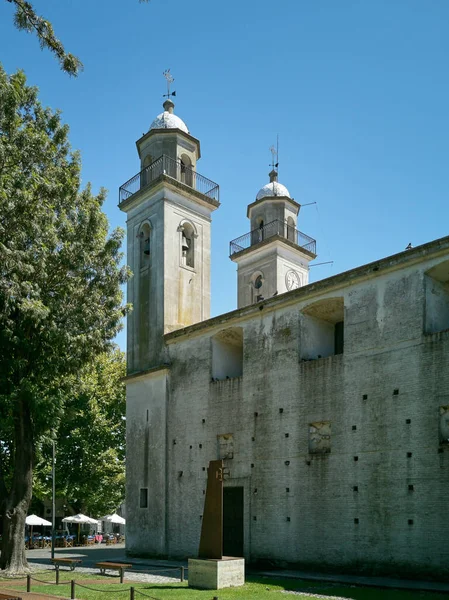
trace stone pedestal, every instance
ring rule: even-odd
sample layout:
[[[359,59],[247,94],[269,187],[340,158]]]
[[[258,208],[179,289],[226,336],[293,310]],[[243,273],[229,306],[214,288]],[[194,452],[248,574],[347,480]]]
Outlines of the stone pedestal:
[[[218,589],[241,586],[245,584],[245,562],[243,558],[225,557],[221,559],[188,559],[188,583],[189,587],[204,589]]]

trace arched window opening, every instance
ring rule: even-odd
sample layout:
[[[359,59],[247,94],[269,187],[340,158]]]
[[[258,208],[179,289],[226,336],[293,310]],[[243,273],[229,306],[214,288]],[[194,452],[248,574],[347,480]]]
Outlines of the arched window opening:
[[[152,174],[152,170],[153,169],[149,168],[153,161],[152,157],[151,155],[147,155],[144,159],[142,164],[141,179],[141,183],[142,187],[148,185],[151,181],[153,179]]]
[[[180,178],[181,182],[193,188],[193,178],[192,163],[190,157],[184,154],[180,158]]]
[[[194,268],[195,264],[195,233],[193,227],[189,223],[185,223],[181,228],[181,264],[188,267]]]
[[[263,288],[264,278],[262,272],[257,272],[252,275],[251,279],[252,297],[252,303],[258,302],[264,299],[263,292]]]
[[[262,218],[259,223],[259,241],[262,241],[264,238],[264,222]]]
[[[426,272],[424,277],[425,289],[425,333],[430,334],[442,331],[449,329],[449,261],[445,261],[436,265]]]
[[[344,299],[341,297],[320,300],[309,305],[302,310],[301,321],[301,348],[300,354],[302,360],[307,361],[344,353]]]
[[[211,338],[212,348],[212,370],[211,374],[213,380],[219,380],[230,379],[242,376],[243,372],[243,329],[238,327],[222,330]]]
[[[139,234],[140,240],[140,267],[144,268],[148,267],[150,263],[151,245],[151,229],[149,223],[144,223],[141,229]]]
[[[286,237],[289,241],[296,242],[295,237],[296,231],[294,219],[292,217],[288,217],[286,221]]]

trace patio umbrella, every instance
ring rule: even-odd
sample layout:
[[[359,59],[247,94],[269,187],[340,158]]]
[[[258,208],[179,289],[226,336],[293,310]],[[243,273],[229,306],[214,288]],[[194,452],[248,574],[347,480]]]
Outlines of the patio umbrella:
[[[63,518],[62,521],[65,522],[71,523],[86,524],[97,524],[98,520],[89,517],[80,513],[79,514],[72,516]]]
[[[39,517],[33,514],[26,517],[26,524],[32,526],[50,526],[53,524],[52,523],[44,519]]]
[[[103,516],[100,520],[109,522],[115,524],[120,524],[124,525],[126,524],[126,520],[122,517],[117,514],[118,513],[112,513],[114,514]]]
[[[62,519],[63,522],[70,523],[77,523],[78,525],[78,541],[79,539],[80,525],[83,524],[89,524],[98,525],[98,520],[89,517],[80,513],[78,514],[70,517],[66,517]]]
[[[34,514],[33,514],[26,517],[26,524],[30,526],[31,528],[31,532],[30,538],[32,544],[33,541],[33,526],[50,526],[53,524],[52,523],[42,518],[41,518]]]

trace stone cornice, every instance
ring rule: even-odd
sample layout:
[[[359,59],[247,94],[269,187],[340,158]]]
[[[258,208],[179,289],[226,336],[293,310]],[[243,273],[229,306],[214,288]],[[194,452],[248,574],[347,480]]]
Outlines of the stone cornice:
[[[168,374],[170,370],[170,365],[164,365],[158,366],[148,369],[128,374],[120,380],[125,383],[129,383],[144,379],[152,379],[158,376]]]

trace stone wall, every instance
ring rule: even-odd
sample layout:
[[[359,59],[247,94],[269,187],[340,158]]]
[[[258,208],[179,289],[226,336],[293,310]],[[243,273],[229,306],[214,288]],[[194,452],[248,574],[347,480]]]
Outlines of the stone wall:
[[[426,272],[444,259],[423,256],[422,261],[367,276],[313,288],[234,314],[226,324],[214,321],[176,336],[166,336],[170,365],[166,385],[146,389],[144,400],[133,383],[128,400],[128,482],[133,482],[144,467],[142,445],[145,435],[136,406],[154,406],[161,416],[166,406],[166,420],[158,418],[148,426],[160,443],[150,443],[149,477],[156,487],[154,493],[165,498],[166,514],[162,515],[163,502],[158,499],[147,509],[139,509],[127,497],[128,541],[133,552],[153,553],[156,546],[151,539],[164,540],[163,554],[171,556],[195,556],[198,548],[208,461],[219,458],[225,440],[232,445],[232,457],[224,460],[231,473],[225,485],[244,487],[245,532],[245,557],[252,561],[265,560],[294,563],[305,567],[449,576],[449,525],[446,512],[449,477],[449,447],[441,436],[449,405],[449,331],[426,333]],[[305,317],[335,322],[339,301],[344,307],[344,353],[305,361],[301,345],[304,338]],[[243,376],[216,381],[212,377],[212,338],[228,327],[243,328]]]

